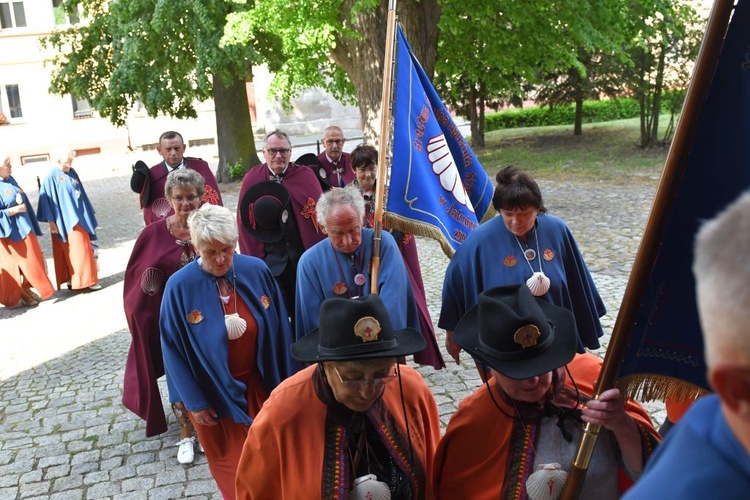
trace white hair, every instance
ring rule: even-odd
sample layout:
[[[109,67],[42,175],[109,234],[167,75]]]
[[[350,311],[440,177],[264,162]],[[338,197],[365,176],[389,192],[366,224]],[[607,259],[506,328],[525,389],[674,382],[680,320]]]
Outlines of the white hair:
[[[188,222],[192,244],[197,248],[208,242],[219,242],[227,245],[236,243],[238,239],[238,229],[235,215],[228,209],[224,207],[207,203],[191,213],[188,218]]]
[[[703,225],[697,234],[693,270],[696,281],[696,293],[705,347],[706,362],[709,367],[720,361],[750,364],[750,286],[750,200],[749,190],[717,216]]]
[[[327,219],[332,208],[338,205],[344,205],[353,208],[357,214],[360,220],[364,220],[365,209],[364,198],[358,187],[350,184],[342,188],[338,188],[332,189],[322,194],[316,204],[316,215],[318,223],[325,228],[327,227]]]

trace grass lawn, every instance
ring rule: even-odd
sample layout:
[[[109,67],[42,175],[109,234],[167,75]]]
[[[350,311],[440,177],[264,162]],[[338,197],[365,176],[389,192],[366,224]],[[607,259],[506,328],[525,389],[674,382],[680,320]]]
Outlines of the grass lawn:
[[[497,130],[486,134],[486,147],[475,152],[488,173],[493,177],[499,169],[509,165],[514,165],[528,172],[533,176],[561,180],[571,176],[616,182],[633,182],[640,178],[652,181],[660,176],[668,151],[668,147],[657,147],[650,149],[638,148],[639,132],[638,118],[583,125],[583,136],[573,136],[573,125]],[[663,116],[660,125],[660,133],[666,128],[669,116]]]

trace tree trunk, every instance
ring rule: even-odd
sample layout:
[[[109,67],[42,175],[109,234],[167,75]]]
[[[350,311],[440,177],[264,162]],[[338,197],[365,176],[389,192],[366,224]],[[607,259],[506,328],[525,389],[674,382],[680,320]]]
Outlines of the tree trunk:
[[[336,48],[332,51],[331,56],[335,63],[346,72],[355,88],[363,124],[363,133],[368,143],[378,146],[381,114],[383,64],[387,23],[388,1],[382,0],[376,9],[360,12],[352,23],[351,14],[357,0],[343,0],[340,19],[343,26],[362,33],[360,38],[345,37],[339,34],[336,39]],[[437,25],[441,10],[436,0],[401,0],[397,6],[398,19],[403,25],[405,34],[416,56],[428,76],[433,74],[435,65],[438,36]]]
[[[477,93],[476,89],[473,85],[469,92],[468,100],[471,140],[471,145],[474,149],[480,147],[479,143],[483,141],[480,136],[478,120],[478,113],[477,111],[479,104],[477,100]]]
[[[479,138],[477,148],[485,148],[485,119],[486,95],[485,88],[484,84],[480,82],[479,95],[479,105],[478,128],[478,136]]]
[[[574,136],[582,136],[582,126],[583,102],[584,100],[581,92],[577,92],[575,100],[574,132]]]
[[[650,132],[650,139],[649,144],[651,148],[658,143],[658,134],[661,96],[663,88],[663,84],[665,68],[665,60],[667,49],[664,39],[667,35],[663,35],[662,41],[659,46],[660,51],[656,74],[653,94],[651,115],[652,119],[652,124]]]
[[[218,182],[225,182],[230,181],[229,166],[241,162],[245,172],[255,165],[260,163],[255,145],[249,109],[245,78],[232,74],[233,80],[226,85],[218,75],[213,75],[213,90],[215,106],[216,124],[218,140],[219,162],[216,178]]]

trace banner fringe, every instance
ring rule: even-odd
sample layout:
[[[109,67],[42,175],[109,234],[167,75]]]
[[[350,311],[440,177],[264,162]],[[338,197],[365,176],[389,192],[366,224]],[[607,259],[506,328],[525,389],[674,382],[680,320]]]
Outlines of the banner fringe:
[[[446,256],[451,259],[454,253],[453,249],[441,231],[434,226],[395,214],[387,211],[384,215],[385,217],[386,227],[396,229],[405,233],[426,237],[437,240]]]
[[[617,385],[620,389],[627,397],[638,401],[645,402],[670,399],[678,402],[693,401],[709,392],[704,389],[686,381],[662,375],[652,374],[637,374],[635,375],[629,375],[618,380]]]

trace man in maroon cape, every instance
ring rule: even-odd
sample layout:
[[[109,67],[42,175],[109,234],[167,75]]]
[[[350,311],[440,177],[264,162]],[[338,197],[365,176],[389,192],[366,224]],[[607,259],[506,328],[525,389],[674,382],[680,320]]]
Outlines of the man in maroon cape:
[[[174,211],[164,196],[164,189],[167,176],[172,170],[183,167],[193,169],[202,175],[205,180],[205,189],[202,202],[218,205],[223,205],[222,200],[216,179],[207,162],[198,158],[184,157],[186,147],[183,137],[176,131],[166,131],[160,137],[157,150],[162,157],[163,161],[147,170],[136,168],[133,173],[131,180],[131,189],[141,194],[140,201],[144,219],[146,224],[161,220],[173,214]]]
[[[297,263],[303,251],[312,246],[326,237],[316,220],[315,205],[322,192],[319,182],[310,168],[290,162],[292,149],[289,137],[283,132],[276,130],[267,135],[263,142],[263,152],[265,163],[254,167],[244,176],[238,199],[242,201],[250,188],[260,183],[271,181],[280,183],[289,193],[288,213],[282,222],[285,226],[284,233],[280,240],[273,242],[265,242],[254,235],[242,221],[242,205],[247,207],[249,203],[239,203],[237,216],[239,228],[239,246],[242,254],[255,256],[264,260],[274,275],[281,289],[289,314],[293,315],[296,284],[296,273]]]

